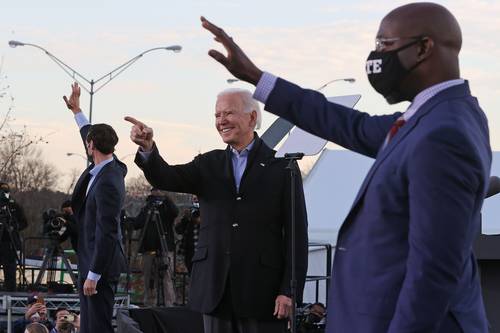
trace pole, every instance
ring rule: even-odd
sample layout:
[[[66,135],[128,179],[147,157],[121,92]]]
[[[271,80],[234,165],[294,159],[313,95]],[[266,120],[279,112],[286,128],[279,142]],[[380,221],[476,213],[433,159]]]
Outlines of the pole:
[[[297,175],[296,169],[296,165],[297,161],[303,158],[304,153],[285,153],[285,159],[289,161],[287,168],[290,172],[290,181],[291,179],[290,189],[291,224],[291,279],[290,284],[291,288],[292,308],[290,322],[291,320],[291,333],[296,333],[296,317],[297,287],[296,272],[295,233],[295,222],[296,218],[295,213],[295,198],[295,179]]]

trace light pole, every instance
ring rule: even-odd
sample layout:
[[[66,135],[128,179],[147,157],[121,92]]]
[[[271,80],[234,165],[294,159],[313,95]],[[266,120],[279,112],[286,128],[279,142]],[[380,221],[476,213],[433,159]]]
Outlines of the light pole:
[[[73,156],[78,156],[85,160],[86,162],[87,160],[87,158],[86,158],[82,155],[78,153],[67,152],[66,154],[68,157]]]
[[[338,78],[340,79],[335,79],[328,82],[327,82],[315,90],[320,91],[325,88],[329,85],[334,82],[341,81],[349,82],[350,83],[354,83],[356,80],[353,78]],[[241,81],[241,80],[233,78],[230,78],[225,81],[229,84],[230,84]]]
[[[82,86],[90,95],[89,118],[90,123],[92,123],[93,95],[101,89],[117,76],[146,54],[158,50],[165,50],[172,51],[176,53],[180,52],[183,48],[179,45],[174,45],[163,47],[158,47],[149,49],[132,58],[108,73],[96,79],[88,79],[58,58],[41,46],[34,44],[12,40],[7,43],[14,48],[18,46],[31,46],[41,50],[70,76]],[[83,81],[90,86],[88,88],[80,81]]]
[[[355,81],[355,79],[353,78],[341,78],[337,79],[334,79],[324,84],[315,90],[320,91],[325,88],[329,85],[334,82],[340,81],[344,81],[350,83],[354,83]]]

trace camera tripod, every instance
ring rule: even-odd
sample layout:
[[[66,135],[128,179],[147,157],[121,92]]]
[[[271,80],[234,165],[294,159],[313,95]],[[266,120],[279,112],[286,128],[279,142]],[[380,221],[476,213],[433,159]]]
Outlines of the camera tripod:
[[[160,216],[159,207],[162,204],[154,202],[151,208],[148,209],[146,219],[139,241],[139,249],[144,246],[144,239],[150,225],[153,224],[159,238],[160,248],[156,250],[157,270],[158,286],[156,292],[156,306],[165,306],[165,292],[164,283],[165,273],[169,267],[168,250],[166,237],[167,235]],[[137,253],[134,261],[137,257]]]
[[[25,274],[24,266],[22,260],[23,255],[22,250],[18,248],[16,240],[20,240],[20,236],[17,229],[13,224],[13,218],[10,210],[7,204],[0,207],[0,238],[2,238],[5,232],[7,232],[10,245],[11,248],[15,254],[15,257],[20,276],[21,281],[21,285],[27,285],[27,280]],[[4,268],[4,274],[5,272],[5,266]]]
[[[36,280],[34,286],[37,287],[41,284],[44,275],[47,270],[51,272],[56,268],[57,256],[60,255],[66,272],[69,274],[75,289],[77,285],[77,281],[72,269],[68,258],[61,246],[57,238],[51,237],[51,245],[46,248],[47,252],[44,257],[41,267]]]

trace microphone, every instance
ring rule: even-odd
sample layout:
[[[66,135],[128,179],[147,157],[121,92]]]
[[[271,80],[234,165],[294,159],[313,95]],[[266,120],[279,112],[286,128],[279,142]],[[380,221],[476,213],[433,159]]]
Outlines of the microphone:
[[[491,176],[490,179],[488,189],[485,198],[488,198],[497,194],[500,193],[500,178],[496,176]]]

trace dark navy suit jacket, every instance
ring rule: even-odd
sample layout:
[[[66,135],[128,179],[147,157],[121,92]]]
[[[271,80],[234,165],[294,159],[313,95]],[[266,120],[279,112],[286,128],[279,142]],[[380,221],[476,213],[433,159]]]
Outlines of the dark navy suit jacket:
[[[307,131],[361,154],[373,157],[375,161],[362,185],[350,211],[339,232],[334,262],[328,310],[328,332],[350,333],[391,332],[445,332],[447,323],[456,320],[464,332],[487,332],[487,322],[483,305],[476,263],[472,250],[472,243],[479,230],[479,217],[490,174],[491,156],[487,120],[476,99],[472,97],[467,83],[446,89],[427,101],[401,129],[385,148],[381,149],[389,129],[401,113],[382,116],[373,116],[328,102],[322,94],[301,88],[279,78],[266,103],[266,110],[283,117]]]
[[[127,171],[126,165],[116,159],[105,165],[95,177],[86,196],[87,187],[86,178],[94,166],[93,162],[82,174],[75,187],[72,199],[72,206],[79,227],[78,254],[78,264],[79,276],[81,280],[86,279],[89,270],[108,280],[117,280],[121,272],[126,272],[126,263],[121,241],[120,215],[125,195],[124,177]],[[82,138],[85,141],[90,125],[86,125],[80,131]]]

